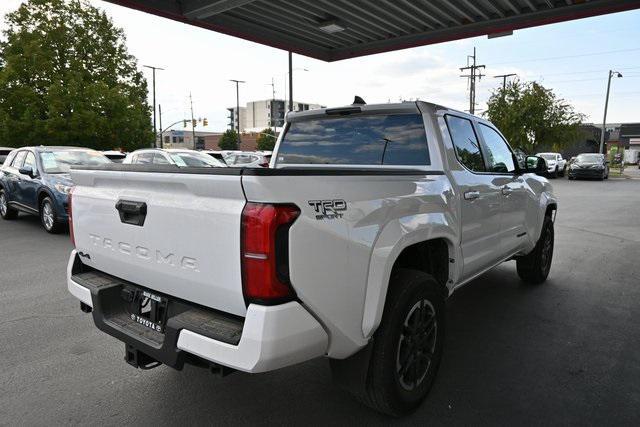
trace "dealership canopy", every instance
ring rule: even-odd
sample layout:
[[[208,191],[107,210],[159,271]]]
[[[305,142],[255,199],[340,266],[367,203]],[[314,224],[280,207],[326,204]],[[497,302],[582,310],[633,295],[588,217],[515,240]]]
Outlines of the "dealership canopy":
[[[508,34],[517,29],[640,8],[640,0],[107,0],[107,1],[288,51],[327,61],[332,61],[482,35],[498,36]]]

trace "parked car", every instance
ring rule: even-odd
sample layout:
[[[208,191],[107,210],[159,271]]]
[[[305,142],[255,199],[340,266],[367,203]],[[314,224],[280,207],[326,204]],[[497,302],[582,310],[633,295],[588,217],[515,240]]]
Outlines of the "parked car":
[[[227,151],[209,150],[203,150],[201,152],[210,156],[216,159],[217,160],[227,164],[225,160],[225,156],[226,156],[228,152]]]
[[[15,149],[16,148],[6,147],[0,147],[0,165],[2,165],[9,154],[9,153]]]
[[[577,178],[596,178],[601,180],[608,179],[609,175],[609,165],[603,154],[595,153],[583,153],[578,155],[573,163],[569,166],[568,177],[570,181]]]
[[[142,164],[165,165],[175,165],[181,167],[227,167],[225,163],[214,158],[200,151],[181,149],[140,149],[128,154],[123,163],[126,164]]]
[[[73,186],[73,182],[69,175],[71,166],[96,166],[110,164],[112,162],[100,152],[88,149],[69,147],[25,147],[12,151],[0,170],[0,214],[3,219],[8,220],[14,219],[22,212],[40,216],[41,222],[46,231],[52,233],[59,233],[67,223],[68,194]]]
[[[225,159],[226,163],[230,166],[237,167],[268,167],[271,157],[271,153],[253,152],[241,152],[239,153],[232,153],[226,156]]]
[[[336,380],[377,411],[401,416],[419,405],[431,388],[441,359],[445,337],[445,300],[452,292],[502,262],[515,259],[519,278],[531,285],[546,281],[553,258],[555,197],[547,179],[534,173],[544,171],[544,160],[530,156],[520,168],[507,141],[491,122],[423,101],[394,104],[362,105],[288,113],[285,133],[275,148],[273,168],[244,169],[239,175],[226,170],[196,171],[180,170],[168,175],[164,169],[104,166],[71,171],[80,184],[71,196],[75,248],[70,255],[67,280],[69,291],[81,301],[81,309],[92,314],[98,328],[124,342],[128,364],[147,369],[163,363],[180,370],[186,362],[206,366],[223,375],[234,369],[252,373],[265,372],[327,355]]]
[[[549,176],[555,178],[558,176],[564,176],[567,162],[560,153],[555,153],[552,152],[548,153],[537,153],[536,156],[541,157],[546,160],[547,166],[547,172]]]
[[[103,151],[103,154],[113,162],[116,163],[122,163],[128,154],[120,151],[113,150],[109,150],[111,151]]]

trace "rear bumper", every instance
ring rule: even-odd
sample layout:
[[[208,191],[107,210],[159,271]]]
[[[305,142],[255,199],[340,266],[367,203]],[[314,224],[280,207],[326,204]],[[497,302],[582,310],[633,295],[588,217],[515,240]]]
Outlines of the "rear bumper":
[[[121,311],[118,300],[122,287],[129,283],[103,273],[91,274],[78,272],[80,261],[73,250],[68,264],[67,283],[70,293],[87,305],[93,308],[92,314],[97,327],[156,360],[180,370],[185,363],[200,359],[242,371],[254,373],[269,371],[302,362],[325,354],[328,344],[328,335],[318,321],[297,301],[275,306],[265,306],[250,304],[244,319],[211,310],[182,301],[172,301],[179,309],[180,313],[169,317],[163,334],[154,331],[137,324]]]

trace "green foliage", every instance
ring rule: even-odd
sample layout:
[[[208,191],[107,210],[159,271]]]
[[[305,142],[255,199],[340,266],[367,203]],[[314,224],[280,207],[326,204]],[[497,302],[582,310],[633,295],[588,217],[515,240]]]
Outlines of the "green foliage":
[[[266,128],[261,131],[257,139],[257,149],[265,151],[272,151],[274,148],[277,139],[275,133],[272,128]]]
[[[238,150],[238,135],[235,130],[229,129],[222,134],[218,143],[218,146],[223,150]]]
[[[137,68],[137,60],[128,54],[123,31],[115,27],[105,13],[92,6],[85,0],[27,0],[15,11],[6,15],[2,42],[0,42],[0,145],[11,146],[42,145],[66,145],[83,146],[99,149],[111,149],[117,147],[130,150],[150,145],[153,141],[146,81]]]
[[[534,153],[545,150],[559,151],[564,147],[574,144],[581,138],[579,127],[584,118],[584,114],[576,113],[573,107],[562,99],[557,98],[552,91],[535,82],[523,83],[517,80],[508,84],[505,89],[501,87],[493,92],[488,102],[488,109],[484,114],[492,123],[498,127],[510,143],[513,148],[519,148],[528,153]]]

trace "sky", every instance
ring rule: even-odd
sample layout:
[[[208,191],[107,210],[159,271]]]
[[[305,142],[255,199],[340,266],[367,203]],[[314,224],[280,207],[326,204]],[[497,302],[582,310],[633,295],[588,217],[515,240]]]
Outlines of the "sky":
[[[355,94],[363,97],[367,103],[395,102],[400,100],[419,99],[462,110],[469,108],[467,79],[461,78],[459,68],[466,65],[466,59],[476,47],[479,64],[486,64],[485,77],[478,83],[476,115],[483,111],[492,90],[503,82],[496,75],[514,73],[523,81],[537,80],[573,105],[577,111],[586,114],[586,122],[601,123],[609,68],[623,73],[623,78],[612,81],[607,123],[640,122],[640,10],[636,10],[516,31],[512,36],[490,39],[485,36],[329,63],[293,54],[295,101],[334,106],[350,104]],[[124,28],[129,52],[135,56],[148,79],[151,103],[151,71],[141,66],[152,65],[166,69],[156,73],[156,102],[162,105],[162,123],[165,128],[173,122],[190,117],[189,94],[193,95],[194,117],[207,117],[210,126],[196,130],[221,131],[227,128],[227,107],[234,106],[236,101],[235,85],[228,79],[246,80],[240,87],[240,104],[255,100],[271,99],[273,80],[277,98],[284,98],[288,64],[287,52],[97,0],[90,0],[91,4],[106,11],[116,26]],[[0,0],[0,16],[17,8],[22,0]],[[0,31],[5,28],[4,19],[0,24]]]

